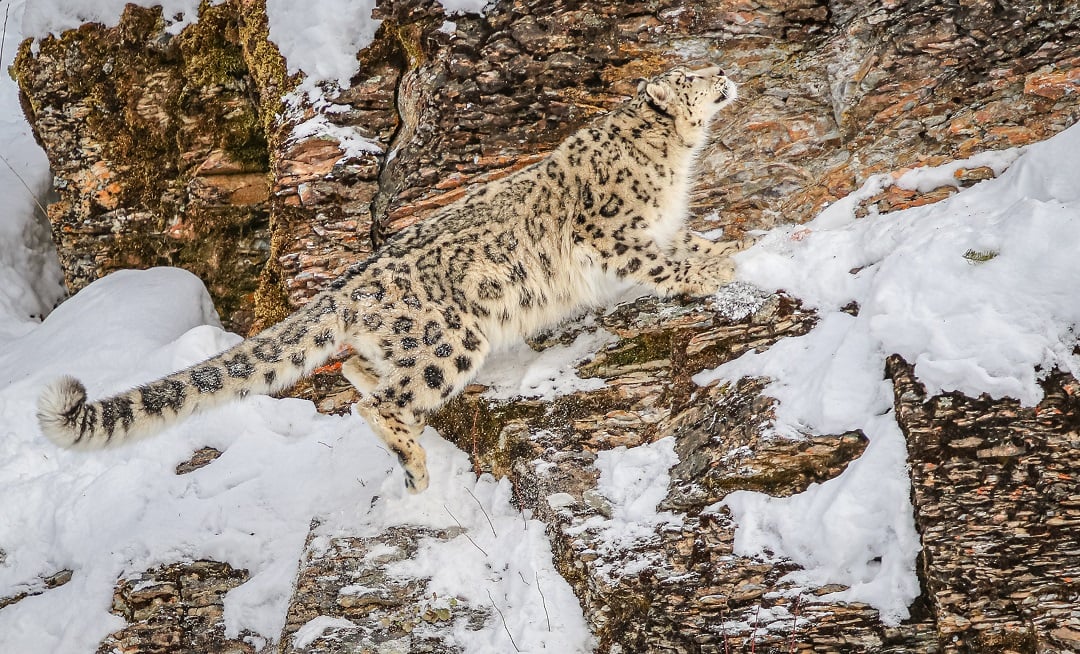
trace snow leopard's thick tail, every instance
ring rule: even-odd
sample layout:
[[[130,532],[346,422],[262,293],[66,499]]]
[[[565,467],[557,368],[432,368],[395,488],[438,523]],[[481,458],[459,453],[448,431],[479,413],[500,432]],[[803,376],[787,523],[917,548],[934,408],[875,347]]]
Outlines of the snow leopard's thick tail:
[[[84,384],[67,375],[49,384],[39,397],[37,415],[42,432],[55,443],[65,448],[96,449],[151,435],[198,411],[239,399],[251,393],[272,393],[289,387],[334,355],[343,343],[343,323],[334,297],[324,293],[284,321],[220,354],[186,369],[120,394],[89,403]]]

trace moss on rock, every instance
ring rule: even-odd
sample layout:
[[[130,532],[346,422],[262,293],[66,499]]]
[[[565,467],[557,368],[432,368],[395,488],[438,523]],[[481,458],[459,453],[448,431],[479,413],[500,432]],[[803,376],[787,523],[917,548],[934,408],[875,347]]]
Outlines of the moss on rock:
[[[37,137],[50,159],[60,200],[49,211],[68,287],[75,292],[98,277],[116,269],[178,264],[192,271],[206,282],[227,327],[243,330],[250,321],[250,298],[267,254],[267,211],[259,190],[269,182],[251,184],[230,174],[258,175],[267,173],[267,147],[258,106],[251,101],[251,85],[240,47],[236,4],[205,4],[200,7],[200,18],[174,37],[167,35],[160,7],[148,9],[128,4],[116,28],[91,24],[40,40],[36,54],[25,41],[12,68]],[[229,193],[240,184],[247,193]]]

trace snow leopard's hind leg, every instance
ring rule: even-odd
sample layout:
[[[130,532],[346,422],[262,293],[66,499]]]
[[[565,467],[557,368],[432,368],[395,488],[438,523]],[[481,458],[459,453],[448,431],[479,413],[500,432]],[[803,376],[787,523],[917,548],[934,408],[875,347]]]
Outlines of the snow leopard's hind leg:
[[[359,356],[353,356],[342,363],[341,370],[342,375],[364,396],[371,395],[377,387],[379,382],[379,377],[376,371],[367,360]]]
[[[386,389],[377,388],[373,393],[365,395],[356,405],[357,411],[397,457],[405,472],[405,484],[410,492],[417,493],[424,491],[429,483],[425,452],[417,439],[425,427],[425,421],[408,409],[399,407],[395,402],[386,398],[383,393]]]
[[[342,375],[364,396],[356,404],[357,411],[398,458],[405,471],[407,488],[415,493],[425,490],[428,484],[428,475],[426,465],[426,453],[416,440],[425,427],[424,421],[407,409],[400,407],[379,393],[380,377],[368,360],[358,355],[348,358],[341,366]]]

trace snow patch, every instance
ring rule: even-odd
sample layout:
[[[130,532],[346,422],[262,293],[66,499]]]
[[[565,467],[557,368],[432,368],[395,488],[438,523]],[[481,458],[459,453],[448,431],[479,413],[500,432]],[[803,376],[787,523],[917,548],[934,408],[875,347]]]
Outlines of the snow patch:
[[[375,0],[322,0],[305,3],[286,0],[267,0],[266,8],[269,25],[269,37],[285,58],[290,76],[302,71],[308,79],[317,82],[330,82],[346,89],[360,66],[356,55],[371,43],[381,22],[370,17],[375,4]]]
[[[312,3],[299,3],[286,0],[266,0],[270,40],[274,42],[285,59],[290,75],[301,71],[311,82],[336,84],[341,89],[348,88],[359,68],[358,53],[371,44],[382,21],[372,18],[375,0],[322,0]],[[482,15],[488,0],[440,0],[447,16],[470,14]],[[448,20],[440,29],[452,34],[457,26]],[[82,0],[92,4],[100,0]],[[117,0],[121,7],[125,0]]]
[[[655,442],[631,448],[623,446],[598,452],[595,467],[600,471],[597,490],[612,503],[612,520],[624,523],[634,523],[648,527],[678,521],[677,517],[669,512],[657,512],[656,507],[666,497],[670,480],[668,472],[679,461],[675,449],[675,437],[665,437]]]
[[[0,80],[0,151],[5,159],[0,164],[0,188],[5,210],[0,220],[0,341],[29,333],[64,294],[63,282],[49,224],[41,207],[49,201],[51,176],[47,159],[36,143],[19,103],[19,88],[6,73]],[[24,37],[45,34],[32,18],[29,30],[21,19],[25,11],[41,11],[35,3],[29,10],[22,0],[13,0],[4,6],[3,59],[0,63],[0,70],[8,71]]]
[[[293,648],[302,650],[306,648],[319,638],[323,637],[327,631],[337,631],[345,629],[353,630],[358,629],[357,625],[348,619],[325,616],[317,616],[300,627],[293,636]]]
[[[67,30],[75,29],[86,23],[98,23],[109,27],[117,25],[128,0],[32,0],[26,3],[22,19],[22,36],[38,39],[50,35],[58,35]],[[154,4],[162,6],[166,32],[175,35],[197,18],[197,10],[199,3],[195,0],[155,0]],[[19,9],[25,2],[13,2],[11,17],[17,17]]]
[[[355,128],[335,124],[329,120],[328,114],[342,113],[349,110],[348,106],[335,103],[327,99],[325,87],[312,78],[306,78],[295,89],[285,96],[283,100],[286,116],[283,120],[300,120],[292,129],[289,137],[290,141],[299,141],[311,138],[318,138],[335,141],[342,154],[340,161],[359,158],[366,154],[379,154],[383,152],[383,147],[375,141],[358,133]],[[298,118],[310,113],[313,115],[303,120]]]
[[[937,166],[915,168],[906,172],[896,180],[895,184],[900,188],[925,193],[941,187],[948,186],[959,188],[957,174],[959,170],[987,167],[993,171],[995,177],[1000,176],[1027,148],[1020,147],[979,153],[971,157]]]
[[[714,295],[714,310],[729,321],[736,322],[740,321],[760,310],[770,298],[771,294],[765,292],[750,284],[740,281],[735,281],[721,287]]]
[[[352,128],[331,123],[325,114],[318,113],[294,127],[290,135],[290,139],[298,141],[310,138],[319,138],[336,141],[339,148],[342,152],[341,160],[356,159],[366,154],[380,154],[384,151],[381,145],[369,138],[359,134]]]
[[[466,14],[474,14],[483,16],[485,7],[490,3],[490,0],[439,0],[445,11],[448,16],[452,16]]]
[[[510,399],[516,397],[551,399],[576,392],[596,390],[606,386],[602,378],[579,378],[576,373],[577,365],[589,358],[605,346],[618,340],[616,336],[599,327],[595,332],[582,333],[568,346],[557,345],[537,353],[523,342],[490,355],[474,382],[490,387],[483,396],[493,399]]]
[[[670,482],[669,470],[678,462],[674,437],[665,437],[655,442],[631,448],[622,446],[597,453],[596,467],[600,472],[596,491],[610,504],[610,516],[594,515],[577,525],[564,529],[567,534],[573,536],[588,532],[596,534],[601,560],[612,561],[601,566],[599,572],[611,578],[635,574],[658,562],[653,557],[635,552],[635,548],[657,539],[657,530],[668,526],[676,528],[682,525],[682,516],[666,511],[657,511],[657,506],[667,495]]]

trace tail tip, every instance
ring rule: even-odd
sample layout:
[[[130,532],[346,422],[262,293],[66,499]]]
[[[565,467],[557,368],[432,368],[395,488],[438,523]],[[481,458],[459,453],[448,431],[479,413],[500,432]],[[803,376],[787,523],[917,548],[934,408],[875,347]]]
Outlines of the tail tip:
[[[68,448],[75,446],[78,442],[80,435],[76,425],[76,420],[82,407],[86,404],[87,396],[85,386],[78,380],[68,375],[51,382],[42,392],[38,400],[37,415],[40,427],[45,436],[58,445]]]

